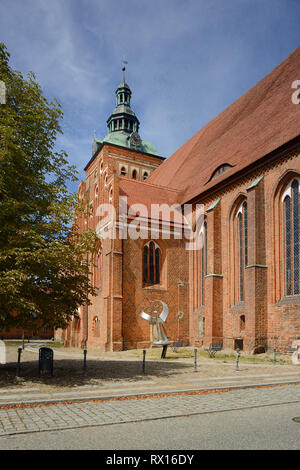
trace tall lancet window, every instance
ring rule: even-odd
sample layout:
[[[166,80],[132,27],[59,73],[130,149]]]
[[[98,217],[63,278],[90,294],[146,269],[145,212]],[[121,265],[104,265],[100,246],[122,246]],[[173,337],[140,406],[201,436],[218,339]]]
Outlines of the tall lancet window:
[[[248,228],[247,209],[247,203],[246,200],[243,204],[244,223],[244,266],[246,267],[248,264]]]
[[[96,261],[94,279],[94,286],[100,290],[102,289],[103,271],[103,261],[102,250],[99,250],[97,254]]]
[[[143,282],[144,286],[148,286],[158,284],[160,284],[161,278],[161,251],[158,245],[152,241],[151,241],[144,246],[143,257]]]
[[[285,261],[284,265],[285,271],[285,295],[290,296],[295,295],[299,295],[299,184],[298,180],[294,180],[286,192],[288,192],[283,201],[284,219],[284,250]]]
[[[205,302],[205,277],[207,274],[207,225],[206,220],[202,225],[199,232],[197,236],[197,249],[193,250],[192,259],[193,257],[193,285],[192,292],[193,310],[204,306]]]
[[[244,301],[245,283],[245,268],[248,263],[248,231],[247,208],[247,203],[248,202],[244,201],[237,212],[237,248],[238,270],[238,301]]]
[[[201,304],[203,307],[204,303],[205,293],[204,284],[204,280],[207,273],[207,226],[206,221],[203,226],[203,231],[200,236],[201,250]]]

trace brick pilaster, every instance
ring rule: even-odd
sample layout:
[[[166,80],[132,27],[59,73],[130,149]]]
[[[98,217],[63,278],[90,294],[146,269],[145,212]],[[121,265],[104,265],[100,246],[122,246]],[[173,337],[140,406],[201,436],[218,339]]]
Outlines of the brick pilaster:
[[[213,342],[222,342],[223,336],[223,281],[222,268],[221,245],[221,229],[222,225],[221,220],[221,204],[220,200],[215,206],[207,211],[207,274],[205,278],[205,293],[204,297],[205,309],[205,338],[204,343],[207,345]]]
[[[265,345],[267,336],[267,276],[266,257],[265,234],[265,212],[264,189],[264,183],[263,179],[256,184],[247,189],[248,195],[247,199],[248,217],[248,264],[245,270],[245,293],[246,315],[245,335],[244,339],[245,345],[245,349],[250,350],[259,345]]]

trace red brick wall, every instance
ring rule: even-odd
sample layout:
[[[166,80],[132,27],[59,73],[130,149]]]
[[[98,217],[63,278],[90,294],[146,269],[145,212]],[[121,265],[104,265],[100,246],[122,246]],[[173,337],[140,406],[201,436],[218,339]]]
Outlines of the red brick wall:
[[[212,197],[197,201],[204,203],[206,209],[220,197],[220,203],[212,210],[207,213],[208,227],[208,274],[223,274],[220,278],[209,277],[205,278],[205,308],[191,310],[191,324],[196,325],[198,316],[205,314],[205,338],[190,337],[194,344],[199,344],[202,340],[208,343],[219,335],[225,347],[233,348],[235,338],[242,338],[244,342],[244,349],[251,351],[256,346],[263,345],[269,348],[275,347],[284,351],[300,333],[300,297],[295,297],[288,299],[284,298],[282,287],[283,282],[282,263],[279,254],[282,249],[282,228],[280,222],[279,198],[276,194],[276,188],[283,186],[295,175],[300,175],[300,162],[299,153],[292,152],[246,177],[242,178],[225,189],[216,193]],[[237,203],[244,198],[248,201],[248,263],[249,267],[245,271],[245,302],[237,302],[236,287],[237,283],[236,260],[237,256],[232,214]],[[245,315],[245,331],[240,331],[240,315]],[[247,189],[259,176],[264,176],[254,188]],[[216,218],[219,210],[220,220],[215,224],[210,221],[211,216]],[[191,289],[198,289],[195,284]],[[222,270],[216,269],[217,264]],[[217,214],[212,216],[211,212]]]
[[[125,348],[150,346],[150,326],[148,322],[140,317],[140,313],[144,311],[153,315],[153,310],[161,311],[162,306],[154,302],[158,300],[165,302],[169,309],[169,315],[164,327],[166,334],[171,340],[175,340],[179,337],[184,340],[185,344],[189,344],[189,318],[188,295],[188,260],[184,246],[181,240],[155,240],[161,249],[162,257],[162,284],[149,287],[143,287],[143,281],[142,277],[143,247],[149,240],[140,240],[124,240],[123,245],[123,324],[122,331]],[[178,319],[179,312],[183,313],[182,319]]]
[[[53,329],[49,329],[48,327],[45,332],[44,328],[37,328],[34,330],[25,330],[24,332],[24,336],[25,338],[32,337],[36,337],[45,339],[49,339],[53,338],[54,334],[54,333]],[[8,331],[9,330],[0,330],[0,338],[7,339],[20,339],[22,338],[23,330],[21,329],[16,328],[12,328]]]

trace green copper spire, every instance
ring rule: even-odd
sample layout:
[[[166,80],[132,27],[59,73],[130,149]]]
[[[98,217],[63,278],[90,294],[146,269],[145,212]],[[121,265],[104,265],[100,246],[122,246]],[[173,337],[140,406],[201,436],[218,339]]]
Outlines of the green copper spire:
[[[108,135],[110,139],[121,138],[121,139],[129,137],[133,133],[138,133],[139,125],[139,121],[136,116],[134,112],[131,108],[130,103],[132,93],[129,86],[126,82],[125,77],[125,73],[127,61],[126,62],[123,56],[122,65],[123,79],[115,92],[116,96],[116,107],[108,119],[107,124],[109,133]]]
[[[108,133],[102,142],[94,137],[93,152],[95,152],[101,144],[106,142],[110,143],[142,152],[157,155],[158,154],[154,146],[150,143],[146,141],[142,141],[139,135],[139,129],[140,123],[133,110],[131,107],[131,99],[132,93],[130,88],[125,79],[125,67],[124,64],[122,68],[123,74],[123,79],[115,92],[116,98],[116,106],[107,121]],[[123,60],[123,64],[128,63]]]
[[[122,82],[118,87],[115,93],[116,95],[116,107],[108,119],[107,124],[109,133],[123,133],[127,134],[127,136],[134,132],[138,133],[139,127],[139,121],[131,107],[130,102],[132,93],[129,86],[126,82]]]

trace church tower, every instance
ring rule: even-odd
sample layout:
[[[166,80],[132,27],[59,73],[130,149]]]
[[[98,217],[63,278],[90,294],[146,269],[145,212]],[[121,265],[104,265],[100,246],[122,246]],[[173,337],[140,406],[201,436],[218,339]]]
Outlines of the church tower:
[[[123,79],[115,92],[115,107],[107,120],[108,134],[101,140],[94,136],[92,151],[92,156],[85,167],[86,176],[85,181],[81,181],[78,190],[79,199],[89,201],[89,212],[78,216],[77,223],[80,231],[91,229],[97,231],[98,238],[95,244],[95,253],[90,256],[89,263],[90,278],[97,291],[97,295],[91,299],[91,306],[84,305],[79,308],[79,318],[75,319],[64,332],[56,333],[57,339],[61,333],[61,338],[66,345],[77,346],[82,346],[86,343],[90,346],[99,348],[104,351],[111,350],[115,351],[124,349],[132,344],[127,333],[127,323],[124,314],[126,309],[123,297],[125,291],[124,284],[128,282],[127,275],[127,241],[119,235],[119,224],[113,222],[106,224],[105,219],[98,211],[99,207],[113,206],[117,222],[120,214],[120,198],[129,207],[133,198],[150,190],[152,186],[145,181],[151,174],[164,160],[157,152],[154,146],[140,137],[140,123],[131,106],[132,93],[123,73]],[[108,230],[116,234],[107,237]],[[153,189],[157,193],[157,186]],[[147,328],[147,342],[149,332]]]

